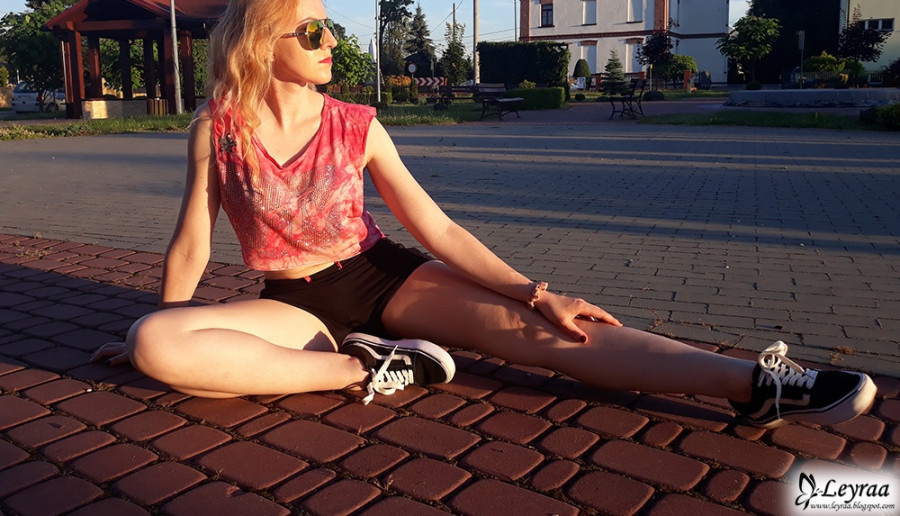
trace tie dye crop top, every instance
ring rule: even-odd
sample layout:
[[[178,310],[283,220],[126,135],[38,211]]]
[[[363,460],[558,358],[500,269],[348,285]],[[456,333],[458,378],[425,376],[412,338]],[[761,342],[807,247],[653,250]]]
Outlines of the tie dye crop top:
[[[372,107],[343,103],[325,95],[320,128],[300,156],[283,167],[271,157],[255,135],[251,142],[259,163],[259,173],[253,175],[238,141],[230,112],[214,119],[214,139],[221,203],[238,238],[244,262],[255,270],[274,271],[345,260],[370,248],[384,236],[365,207],[363,177],[366,136],[375,112]],[[216,105],[211,100],[210,108],[215,115]]]

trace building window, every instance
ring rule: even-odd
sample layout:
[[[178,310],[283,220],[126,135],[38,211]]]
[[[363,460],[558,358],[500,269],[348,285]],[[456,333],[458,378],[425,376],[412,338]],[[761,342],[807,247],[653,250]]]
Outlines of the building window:
[[[596,25],[597,21],[597,9],[596,0],[583,0],[583,25]]]
[[[894,31],[894,19],[871,19],[862,21],[866,29],[870,29],[879,31],[890,32]]]
[[[643,9],[644,0],[625,0],[627,3],[627,22],[631,23],[643,21]]]
[[[553,26],[553,3],[547,4],[541,4],[541,27],[549,27]]]

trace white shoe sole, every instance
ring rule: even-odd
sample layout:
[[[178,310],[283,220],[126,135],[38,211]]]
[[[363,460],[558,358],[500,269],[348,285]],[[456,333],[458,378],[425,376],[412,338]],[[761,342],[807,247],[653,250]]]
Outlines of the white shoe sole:
[[[784,422],[804,422],[827,426],[833,425],[854,418],[867,410],[872,406],[877,391],[877,387],[868,375],[863,375],[864,379],[861,387],[856,393],[833,406],[820,412],[795,412],[783,417]],[[785,423],[771,425],[764,428],[773,428]]]

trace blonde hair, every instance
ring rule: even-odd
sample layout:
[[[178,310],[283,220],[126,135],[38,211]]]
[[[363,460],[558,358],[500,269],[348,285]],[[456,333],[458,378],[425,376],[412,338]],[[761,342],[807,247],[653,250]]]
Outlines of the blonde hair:
[[[245,159],[250,159],[253,170],[259,168],[255,153],[251,152],[251,139],[254,131],[260,124],[258,113],[268,89],[272,78],[272,59],[275,45],[284,30],[285,18],[294,16],[299,0],[230,0],[226,9],[210,34],[209,61],[209,87],[208,96],[217,102],[215,117],[220,118],[230,110],[238,132],[234,137],[240,142]]]

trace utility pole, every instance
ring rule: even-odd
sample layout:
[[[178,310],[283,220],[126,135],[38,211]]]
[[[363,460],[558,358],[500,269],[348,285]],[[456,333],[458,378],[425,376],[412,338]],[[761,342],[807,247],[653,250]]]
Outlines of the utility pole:
[[[474,0],[474,19],[473,42],[473,64],[474,72],[473,76],[475,85],[480,82],[479,62],[477,49],[479,28],[479,0]]]
[[[183,104],[181,90],[179,55],[175,11],[175,4],[174,0],[170,0],[170,13],[171,33],[173,53],[174,75],[174,82],[175,98],[174,98],[176,114],[182,114],[183,110]]]
[[[376,100],[380,103],[382,99],[381,88],[381,79],[380,56],[380,18],[378,10],[379,4],[379,0],[375,0],[375,48],[376,85]]]
[[[514,24],[514,30],[513,41],[517,41],[518,39],[518,35],[517,18],[516,14],[517,14],[516,4],[517,0],[513,0],[513,4]]]

